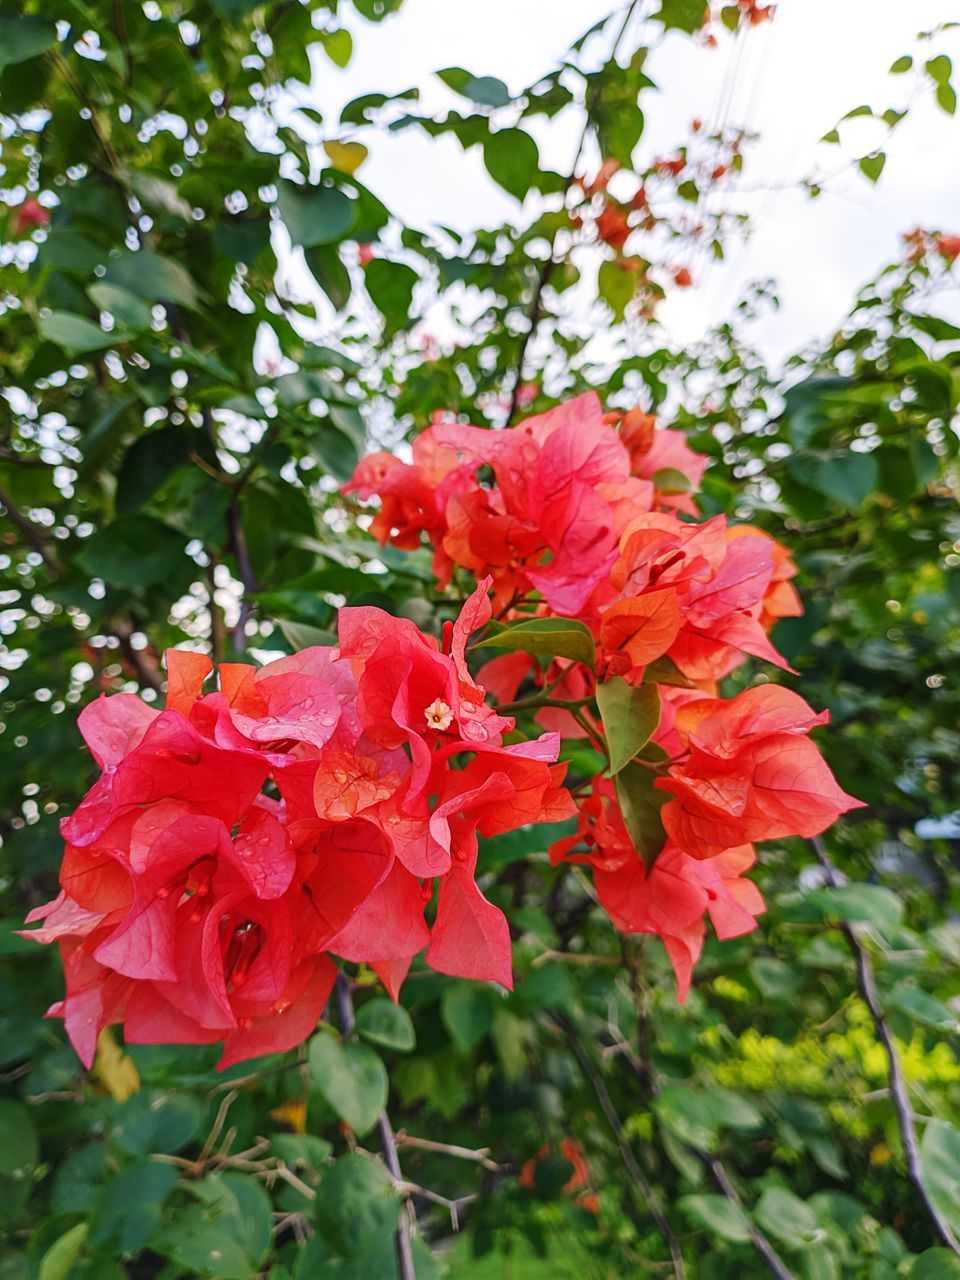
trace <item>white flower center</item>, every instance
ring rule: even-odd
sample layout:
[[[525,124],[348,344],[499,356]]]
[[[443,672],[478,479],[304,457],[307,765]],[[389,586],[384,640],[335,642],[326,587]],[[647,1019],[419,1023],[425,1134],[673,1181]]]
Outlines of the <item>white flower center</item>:
[[[430,728],[442,731],[447,729],[453,721],[453,711],[447,703],[439,698],[425,708],[424,714],[427,724]]]

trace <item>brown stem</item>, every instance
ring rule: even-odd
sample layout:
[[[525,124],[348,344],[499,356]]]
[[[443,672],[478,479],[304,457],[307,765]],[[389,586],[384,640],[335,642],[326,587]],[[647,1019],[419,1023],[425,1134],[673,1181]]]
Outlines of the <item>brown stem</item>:
[[[39,553],[48,569],[54,576],[58,576],[63,572],[64,566],[57,556],[48,547],[46,538],[39,528],[28,517],[22,513],[5,490],[0,489],[0,503],[5,509],[10,522],[15,526],[33,548]]]
[[[398,1269],[398,1280],[417,1280],[412,1253],[410,1232],[412,1209],[409,1205],[401,1215],[396,1234],[396,1245]],[[352,994],[352,982],[342,970],[337,977],[334,990],[342,1034],[347,1037],[355,1030],[355,1018]],[[384,1160],[388,1170],[396,1182],[403,1182],[395,1137],[388,1113],[385,1109],[379,1118],[378,1127]]]
[[[872,961],[860,938],[858,926],[844,921],[840,926],[856,964],[860,993],[870,1012],[877,1038],[883,1046],[887,1056],[890,1094],[896,1113],[910,1181],[926,1210],[940,1239],[947,1248],[960,1256],[960,1244],[950,1225],[931,1197],[924,1180],[920,1151],[908,1091],[892,1033],[885,1019],[877,989]],[[832,861],[821,837],[814,837],[810,842],[824,871],[827,882],[833,888],[843,887],[845,880]]]
[[[113,625],[111,632],[117,639],[123,656],[136,672],[139,684],[151,688],[160,693],[163,689],[163,678],[158,664],[149,649],[138,649],[133,646],[132,637],[135,629],[129,622],[119,621]]]
[[[527,310],[528,325],[521,339],[515,364],[515,371],[506,426],[510,425],[516,416],[523,373],[523,366],[528,346],[542,318],[542,299],[544,290],[560,261],[555,258],[556,237],[553,238],[549,254],[540,269]],[[585,105],[586,117],[572,166],[564,187],[564,198],[575,180],[576,174],[591,127],[590,106],[588,101]],[[641,0],[634,0],[628,8],[613,44],[610,56],[611,60],[615,59],[618,50]]]
[[[563,1034],[576,1058],[590,1081],[621,1154],[628,1175],[640,1193],[647,1211],[668,1246],[677,1280],[684,1280],[686,1272],[679,1242],[668,1221],[658,1206],[653,1188],[643,1173],[626,1138],[621,1121],[601,1074],[578,1037],[573,1025],[565,1015],[557,1013],[551,1017]]]

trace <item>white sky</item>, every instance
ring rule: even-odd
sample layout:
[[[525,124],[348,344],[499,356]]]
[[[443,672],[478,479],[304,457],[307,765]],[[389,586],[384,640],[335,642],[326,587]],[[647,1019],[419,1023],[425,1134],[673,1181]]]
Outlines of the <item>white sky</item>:
[[[855,119],[842,126],[843,149],[816,143],[851,108],[867,102],[879,110],[904,105],[914,83],[910,76],[887,76],[888,66],[905,51],[930,57],[931,45],[917,46],[916,33],[952,17],[950,0],[780,0],[775,19],[736,40],[722,33],[718,50],[702,49],[680,34],[669,38],[647,67],[664,92],[646,94],[647,128],[641,145],[652,158],[687,139],[690,120],[699,115],[709,128],[721,121],[761,132],[761,142],[749,150],[741,191],[731,203],[754,213],[755,229],[749,244],[733,244],[725,264],[702,258],[690,261],[697,287],[671,296],[658,315],[673,339],[687,343],[727,316],[748,280],[772,277],[778,281],[782,307],[749,335],[772,360],[837,327],[860,284],[900,253],[900,234],[918,224],[960,234],[960,114],[952,119],[936,108],[926,89],[889,142],[887,167],[877,188],[853,173],[834,179],[816,202],[791,188],[792,181],[817,169],[836,173],[846,159],[882,144],[886,130],[873,122]],[[319,55],[309,102],[323,110],[332,137],[341,104],[367,91],[399,91],[417,84],[426,107],[466,107],[430,73],[451,65],[499,77],[517,91],[557,63],[573,39],[612,9],[612,0],[407,0],[398,16],[378,26],[354,20],[355,56],[344,72]],[[492,184],[476,151],[464,155],[453,139],[433,140],[413,130],[378,139],[358,176],[404,219],[416,225],[444,223],[463,231],[518,216],[518,204]],[[541,144],[543,165],[568,172],[580,128],[574,117],[531,128]],[[960,32],[951,32],[936,45],[960,62]]]

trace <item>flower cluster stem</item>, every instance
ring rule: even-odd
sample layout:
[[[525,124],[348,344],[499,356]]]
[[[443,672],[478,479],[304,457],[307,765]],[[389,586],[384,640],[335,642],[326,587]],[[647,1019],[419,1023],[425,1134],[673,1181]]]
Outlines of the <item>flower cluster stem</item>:
[[[396,1246],[398,1269],[398,1280],[416,1280],[410,1233],[412,1210],[408,1200],[401,1215],[396,1234]],[[388,1113],[385,1108],[378,1121],[378,1129],[384,1161],[391,1176],[397,1184],[403,1182],[395,1135]],[[354,1033],[355,1017],[352,993],[352,984],[348,976],[341,971],[336,978],[335,995],[342,1034],[346,1037]]]

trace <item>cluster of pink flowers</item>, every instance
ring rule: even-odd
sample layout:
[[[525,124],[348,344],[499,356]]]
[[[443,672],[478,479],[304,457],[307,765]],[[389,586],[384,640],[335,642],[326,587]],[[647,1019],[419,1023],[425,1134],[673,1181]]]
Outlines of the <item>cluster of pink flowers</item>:
[[[593,779],[574,835],[554,845],[553,859],[585,862],[593,868],[598,897],[618,929],[661,935],[676,969],[681,996],[702,948],[706,915],[723,938],[752,929],[763,899],[743,874],[754,862],[754,841],[817,834],[858,802],[840,790],[808,733],[828,717],[815,714],[799,696],[777,686],[759,686],[728,700],[716,697],[716,682],[753,656],[789,670],[768,636],[776,620],[803,612],[792,579],[796,571],[785,548],[758,528],[728,525],[722,515],[700,523],[694,496],[707,462],[675,431],[660,429],[648,413],[605,414],[597,397],[590,392],[513,428],[495,432],[440,419],[415,440],[411,463],[380,453],[362,461],[346,491],[381,499],[371,530],[382,541],[410,548],[429,538],[440,583],[449,583],[455,565],[493,578],[501,621],[570,616],[590,629],[594,650],[592,663],[559,657],[542,666],[528,652],[508,652],[485,665],[478,676],[502,703],[514,701],[526,683],[546,696],[535,720],[566,738],[590,738],[602,747],[605,728],[589,707],[600,683],[620,676],[633,686],[657,685],[661,719],[652,739],[661,754],[643,762],[657,777],[646,803],[664,828],[664,844],[649,868],[630,839],[614,783],[607,775]]]
[[[395,997],[416,953],[439,972],[511,985],[511,937],[506,920],[475,883],[478,838],[572,815],[574,807],[564,787],[556,734],[505,747],[502,736],[515,722],[490,708],[464,661],[468,635],[491,617],[486,583],[481,583],[439,645],[409,622],[370,607],[341,610],[338,648],[314,647],[257,669],[247,664],[222,664],[217,692],[201,692],[212,665],[200,653],[169,651],[167,707],[161,712],[125,692],[95,701],[80,716],[81,731],[102,772],[81,805],[61,826],[66,844],[59,897],[28,917],[43,924],[29,936],[59,944],[66,976],[66,999],[54,1006],[83,1062],[91,1064],[102,1027],[122,1021],[128,1043],[224,1043],[220,1066],[298,1045],[315,1028],[336,976],[333,956],[370,965]]]

